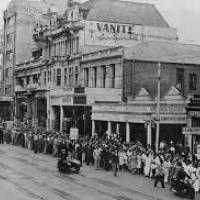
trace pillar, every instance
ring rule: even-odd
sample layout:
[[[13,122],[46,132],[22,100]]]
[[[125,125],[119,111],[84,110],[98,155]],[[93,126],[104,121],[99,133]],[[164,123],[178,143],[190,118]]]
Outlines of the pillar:
[[[117,122],[116,129],[116,134],[119,134],[119,124]]]
[[[109,137],[111,134],[111,123],[112,122],[108,121],[108,128],[107,133]]]
[[[103,67],[102,66],[98,66],[97,69],[97,86],[98,88],[102,88],[103,86]]]
[[[106,67],[106,86],[104,87],[108,88],[111,88],[112,86],[112,69],[110,65],[109,65],[107,66]]]
[[[129,143],[130,141],[130,123],[128,122],[126,122],[126,142]]]
[[[63,121],[64,117],[63,106],[60,106],[60,132],[63,132]]]
[[[89,87],[93,88],[94,86],[94,69],[90,67],[89,70]]]
[[[50,121],[50,104],[49,91],[47,91],[47,100],[46,98],[47,103],[46,106],[47,104],[46,111],[47,111],[46,114],[47,114],[46,125],[48,131],[51,130]]]
[[[148,144],[151,148],[152,142],[152,134],[151,123],[148,123],[147,128],[147,146]]]
[[[49,106],[49,110],[50,114],[49,112],[50,117],[49,120],[50,126],[49,124],[50,130],[54,130],[54,124],[53,123],[55,119],[55,115],[54,110],[52,106]]]
[[[123,69],[121,65],[122,64],[116,64],[115,67],[115,88],[122,89],[122,88],[123,82],[122,84],[123,80]]]
[[[95,120],[92,120],[92,137],[94,137],[95,133]]]

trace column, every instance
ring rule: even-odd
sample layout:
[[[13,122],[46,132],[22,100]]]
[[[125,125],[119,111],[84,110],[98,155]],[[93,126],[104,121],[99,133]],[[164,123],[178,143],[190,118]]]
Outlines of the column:
[[[27,88],[27,81],[25,76],[23,79],[23,88]]]
[[[53,123],[55,119],[55,115],[54,110],[52,106],[49,106],[50,116],[49,122],[50,124],[50,130],[54,130],[54,124]]]
[[[90,67],[89,70],[89,87],[92,87],[90,88],[94,87],[94,69]]]
[[[111,123],[112,122],[108,121],[108,126],[107,135],[110,136],[111,134]]]
[[[103,67],[102,66],[98,66],[97,69],[97,86],[98,88],[102,88],[103,86]]]
[[[117,122],[116,129],[116,134],[119,134],[119,124]]]
[[[193,135],[191,134],[192,135],[187,135],[188,146],[189,146],[191,154],[193,151],[193,138],[192,140]],[[188,116],[188,126],[191,127],[192,127],[192,116]]]
[[[150,145],[151,148],[152,142],[152,134],[151,123],[148,123],[147,128],[147,145]]]
[[[112,82],[112,69],[110,65],[109,65],[107,66],[106,67],[106,85],[105,83],[106,87],[107,88],[111,88],[112,84],[111,80]]]
[[[63,132],[63,121],[64,117],[63,106],[60,106],[60,132]]]
[[[122,84],[123,80],[123,69],[121,65],[122,64],[116,64],[115,67],[115,87],[121,89],[122,89],[122,88],[123,82]]]
[[[95,120],[92,120],[92,137],[94,137],[95,133]]]
[[[47,91],[47,98],[46,99],[47,103],[46,112],[47,110],[46,115],[47,113],[46,125],[47,131],[51,130],[50,121],[50,104],[49,91]]]
[[[130,123],[128,122],[126,122],[126,142],[129,143],[130,141]]]

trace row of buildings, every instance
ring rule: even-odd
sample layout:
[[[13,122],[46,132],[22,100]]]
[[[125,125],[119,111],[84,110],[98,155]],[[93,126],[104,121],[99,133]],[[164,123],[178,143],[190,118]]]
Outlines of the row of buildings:
[[[156,146],[156,124],[160,123],[160,141],[180,143],[184,141],[186,145],[192,146],[195,141],[200,142],[200,136],[196,130],[194,138],[188,128],[184,129],[187,136],[183,136],[183,127],[200,127],[200,115],[199,111],[200,91],[200,46],[179,43],[176,29],[170,27],[154,5],[116,0],[90,0],[83,3],[77,0],[72,0],[61,2],[57,1],[58,5],[52,5],[52,2],[44,1],[31,1],[23,0],[24,4],[14,0],[4,14],[4,41],[3,90],[0,105],[5,111],[0,114],[9,120],[14,117],[19,120],[29,120],[36,126],[43,126],[49,130],[64,131],[69,132],[71,127],[78,128],[81,135],[98,133],[98,135],[119,133],[123,140],[128,142],[140,140],[144,145]],[[158,108],[160,116],[158,120]]]

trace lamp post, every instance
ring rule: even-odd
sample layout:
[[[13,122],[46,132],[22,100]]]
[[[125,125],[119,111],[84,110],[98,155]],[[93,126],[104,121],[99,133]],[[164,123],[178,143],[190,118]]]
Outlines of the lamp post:
[[[160,92],[161,88],[161,63],[158,63],[158,67],[157,76],[158,79],[157,84],[157,119],[156,134],[156,152],[158,152],[159,146],[160,129],[160,99],[161,93],[160,95],[161,91]]]

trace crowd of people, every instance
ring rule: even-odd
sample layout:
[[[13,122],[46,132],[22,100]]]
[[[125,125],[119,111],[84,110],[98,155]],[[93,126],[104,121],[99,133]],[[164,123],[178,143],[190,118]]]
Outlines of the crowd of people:
[[[154,152],[149,145],[146,148],[138,141],[134,143],[124,143],[118,135],[113,135],[108,137],[100,138],[96,135],[92,138],[88,136],[80,138],[76,141],[70,140],[69,134],[43,130],[45,129],[35,129],[27,125],[14,125],[13,129],[4,129],[4,137],[5,143],[19,146],[30,149],[35,153],[42,153],[51,155],[57,157],[63,148],[65,149],[68,157],[78,159],[82,165],[83,161],[87,165],[93,165],[96,170],[102,169],[109,171],[113,169],[113,166],[117,166],[118,171],[128,171],[133,174],[143,175],[155,180],[154,185],[156,188],[159,181],[164,189],[165,184],[169,183],[171,177],[176,175],[179,168],[183,168],[189,177],[194,180],[194,188],[197,193],[200,189],[200,162],[195,155],[192,156],[189,152],[180,152],[173,144],[167,145],[163,143],[160,147],[159,152]],[[117,175],[116,169],[113,175]]]

